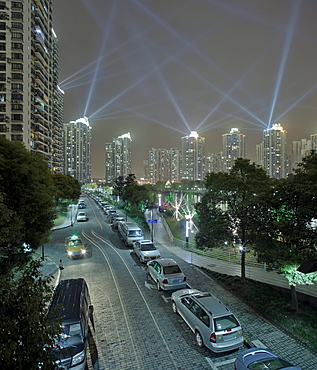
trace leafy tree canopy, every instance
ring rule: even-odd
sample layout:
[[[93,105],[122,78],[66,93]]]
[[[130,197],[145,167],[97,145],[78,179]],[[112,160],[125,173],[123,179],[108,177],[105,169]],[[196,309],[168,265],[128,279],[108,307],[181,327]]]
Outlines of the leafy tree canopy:
[[[18,142],[8,140],[0,136],[0,208],[2,212],[0,212],[0,246],[10,242],[13,246],[17,246],[24,242],[29,244],[35,249],[44,243],[47,239],[55,217],[53,200],[54,188],[52,177],[47,164],[40,155],[34,155],[26,150],[24,146]]]
[[[265,194],[266,190],[270,183],[270,179],[262,168],[254,164],[250,164],[250,160],[241,158],[236,160],[234,165],[230,173],[211,173],[207,174],[205,183],[207,190],[200,203],[196,206],[199,222],[199,230],[196,239],[202,247],[214,247],[219,246],[226,241],[232,241],[241,242],[243,246],[252,243],[257,229],[256,216],[259,211],[257,206],[261,197]]]
[[[66,175],[59,173],[55,173],[57,174],[52,174],[53,181],[55,189],[55,199],[57,200],[61,198],[66,199],[79,199],[81,192],[81,187],[78,181],[72,177],[68,175]]]
[[[0,369],[38,369],[38,364],[42,362],[42,369],[52,369],[52,360],[54,359],[52,351],[55,336],[60,332],[59,325],[50,323],[46,316],[47,306],[51,299],[52,295],[52,289],[50,285],[50,278],[43,278],[39,272],[40,262],[34,260],[25,266],[11,271],[11,273],[0,276]]]

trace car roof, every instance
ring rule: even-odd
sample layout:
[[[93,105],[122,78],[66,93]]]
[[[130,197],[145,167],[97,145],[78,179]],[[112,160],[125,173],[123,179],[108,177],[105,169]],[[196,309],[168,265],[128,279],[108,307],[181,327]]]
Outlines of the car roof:
[[[214,316],[218,316],[232,314],[230,310],[216,297],[209,292],[196,291],[188,292],[183,295],[184,296],[188,296],[192,297],[195,301],[199,302],[204,308]],[[179,296],[182,297],[182,295]]]
[[[86,287],[86,283],[83,278],[74,279],[62,280],[57,286],[54,293],[49,309],[54,318],[62,318],[64,322],[80,318],[80,310],[81,302],[83,298],[83,291]]]
[[[141,241],[137,241],[141,244],[149,244],[149,243],[153,244],[153,242],[149,240],[139,240]]]
[[[76,235],[73,235],[69,236],[65,239],[70,240],[75,240],[80,239],[80,236]]]
[[[173,259],[169,258],[160,258],[162,259],[158,259],[154,260],[156,261],[162,265],[163,266],[178,265]]]

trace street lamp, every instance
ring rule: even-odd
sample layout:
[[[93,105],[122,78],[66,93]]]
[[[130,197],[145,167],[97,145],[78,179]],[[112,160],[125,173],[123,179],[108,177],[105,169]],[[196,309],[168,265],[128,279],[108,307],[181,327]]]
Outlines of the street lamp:
[[[188,247],[189,238],[190,226],[190,216],[186,216],[186,229],[185,227],[186,232],[185,237],[186,235],[186,247]]]
[[[245,255],[246,251],[242,244],[239,245],[239,250],[241,254],[241,278],[244,284],[245,282]]]

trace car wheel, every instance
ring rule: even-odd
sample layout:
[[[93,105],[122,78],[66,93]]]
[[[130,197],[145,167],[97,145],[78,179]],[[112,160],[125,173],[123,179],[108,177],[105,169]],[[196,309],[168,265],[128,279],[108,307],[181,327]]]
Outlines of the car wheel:
[[[202,348],[204,345],[202,337],[199,331],[196,331],[195,335],[196,337],[196,341],[199,347]]]
[[[161,287],[159,281],[157,281],[157,290],[160,291],[163,289]]]
[[[177,311],[177,307],[175,301],[172,301],[172,309],[174,313],[175,313],[179,312]]]

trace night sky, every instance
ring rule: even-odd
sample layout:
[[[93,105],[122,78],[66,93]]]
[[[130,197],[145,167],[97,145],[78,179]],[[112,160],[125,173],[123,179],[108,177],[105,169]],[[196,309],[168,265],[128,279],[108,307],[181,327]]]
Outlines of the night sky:
[[[65,92],[65,122],[87,116],[92,127],[92,177],[104,177],[104,144],[127,132],[132,134],[132,170],[137,176],[143,169],[143,160],[148,159],[148,151],[152,148],[162,148],[181,147],[181,137],[189,134],[193,130],[206,138],[206,153],[219,153],[221,149],[221,136],[235,126],[246,136],[246,156],[255,161],[255,145],[262,141],[263,130],[278,122],[287,130],[289,154],[292,140],[309,139],[309,135],[317,132],[317,0],[311,0],[70,0],[53,0],[53,24],[59,40],[60,56],[60,86]]]

